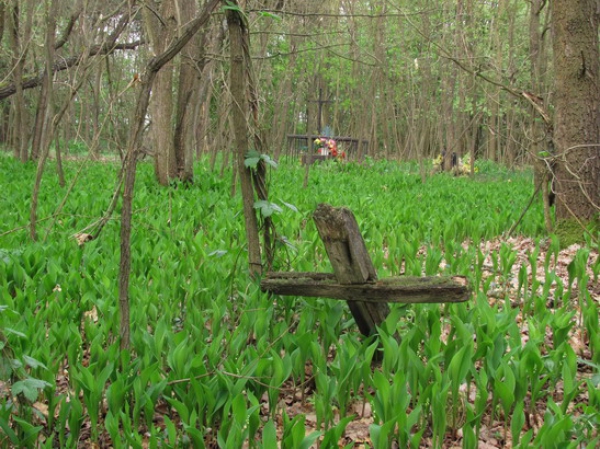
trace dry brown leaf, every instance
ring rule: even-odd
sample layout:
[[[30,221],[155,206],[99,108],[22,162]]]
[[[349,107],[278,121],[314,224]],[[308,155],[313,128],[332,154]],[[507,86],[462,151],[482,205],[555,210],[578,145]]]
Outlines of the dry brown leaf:
[[[84,314],[83,314],[85,318],[93,322],[93,323],[97,323],[99,318],[98,317],[98,312],[96,306],[93,306],[91,310],[84,312]]]
[[[35,402],[33,405],[34,408],[40,412],[43,416],[48,417],[48,405],[44,403],[40,402]]]
[[[91,234],[83,233],[78,233],[73,236],[77,242],[79,246],[83,246],[86,243],[92,240],[93,240],[93,236]]]

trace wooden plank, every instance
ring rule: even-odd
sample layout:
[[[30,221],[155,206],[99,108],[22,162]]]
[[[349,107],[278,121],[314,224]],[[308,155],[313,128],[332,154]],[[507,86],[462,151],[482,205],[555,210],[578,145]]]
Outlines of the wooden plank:
[[[315,211],[313,217],[329,258],[338,283],[344,285],[374,283],[377,278],[376,272],[353,214],[348,208],[335,208],[326,204],[320,204]],[[376,332],[376,326],[383,322],[389,313],[388,303],[359,301],[354,297],[347,297],[347,301],[352,314],[361,332],[365,335],[370,335]]]
[[[445,277],[413,277],[407,276],[386,278],[372,283],[356,284],[340,284],[335,275],[324,273],[286,273],[269,273],[261,282],[261,290],[283,295],[289,295],[307,297],[321,297],[351,301],[350,300],[373,303],[405,303],[409,304],[424,303],[453,303],[466,301],[471,297],[466,278],[461,276]]]

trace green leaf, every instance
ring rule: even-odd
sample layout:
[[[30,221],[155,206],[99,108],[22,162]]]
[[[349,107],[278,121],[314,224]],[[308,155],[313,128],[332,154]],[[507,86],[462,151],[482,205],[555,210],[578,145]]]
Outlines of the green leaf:
[[[303,439],[299,447],[299,449],[309,449],[314,443],[322,434],[322,432],[318,431],[314,431]]]
[[[168,436],[168,440],[172,447],[176,447],[177,436],[177,432],[175,424],[171,421],[167,415],[164,415],[165,429]]]
[[[43,426],[35,426],[27,421],[16,416],[13,416],[13,420],[17,423],[22,430],[24,434],[19,443],[19,447],[33,447],[33,443],[37,440],[38,435],[43,428]]]
[[[243,11],[239,5],[232,1],[228,0],[226,0],[226,4],[221,8],[224,10],[229,10],[241,13],[242,15],[243,13]]]
[[[282,201],[283,204],[290,209],[295,212],[299,212],[298,211],[297,207],[289,203]]]
[[[355,415],[350,415],[340,420],[339,423],[325,432],[324,437],[321,443],[321,447],[336,447],[338,442],[342,436],[342,435],[348,424],[350,422],[355,418]],[[312,443],[311,441],[308,445],[301,447],[308,449]]]
[[[263,448],[277,448],[277,437],[275,424],[271,419],[263,426],[262,438]]]
[[[274,203],[267,201],[263,200],[259,200],[254,203],[254,208],[259,209],[262,216],[266,218],[270,216],[275,212],[282,212],[281,207]]]
[[[245,398],[243,394],[239,394],[233,399],[231,407],[233,416],[235,420],[242,428],[246,421],[247,411],[246,402]]]
[[[42,368],[46,370],[47,370],[47,368],[44,364],[33,358],[26,355],[22,355],[24,356],[22,358],[25,363],[25,364],[34,369],[38,368]]]
[[[224,256],[229,252],[226,250],[215,250],[208,254],[208,256],[215,256],[219,258]]]
[[[510,426],[513,444],[514,445],[518,444],[520,439],[520,435],[525,423],[524,405],[524,401],[519,401],[515,406],[511,418]]]
[[[260,156],[256,156],[258,157],[246,157],[244,164],[246,167],[247,168],[256,169],[258,166],[259,161],[260,163]]]
[[[124,403],[125,397],[126,392],[123,378],[121,377],[115,381],[107,388],[106,393],[106,397],[109,409],[110,412],[111,410],[114,414],[118,414]]]
[[[37,399],[39,394],[39,390],[51,386],[51,384],[45,381],[38,379],[31,378],[27,378],[27,379],[20,381],[14,383],[11,390],[13,395],[17,395],[21,393],[31,402],[35,402]]]
[[[259,164],[261,160],[272,167],[277,169],[278,164],[270,156],[266,154],[261,154],[254,150],[250,150],[245,157],[244,164],[246,168],[249,168],[254,170],[258,168],[258,164]]]
[[[262,160],[263,160],[269,165],[274,168],[277,168],[278,165],[277,162],[270,158],[271,157],[265,154],[264,154],[262,155],[261,156]]]
[[[262,18],[263,17],[271,18],[278,21],[282,21],[282,20],[281,16],[275,14],[267,11],[260,11],[259,14]]]
[[[3,330],[8,333],[18,336],[22,338],[26,338],[26,335],[23,333],[12,328],[5,327]]]
[[[7,420],[2,417],[0,417],[0,429],[2,429],[5,435],[7,435],[16,448],[19,442],[19,438],[18,437],[11,427]],[[275,447],[277,446],[272,446]]]

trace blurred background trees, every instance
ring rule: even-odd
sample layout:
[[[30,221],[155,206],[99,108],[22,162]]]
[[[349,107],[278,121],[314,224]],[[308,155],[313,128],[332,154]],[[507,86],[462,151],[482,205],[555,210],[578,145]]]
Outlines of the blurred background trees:
[[[328,128],[332,133],[369,141],[352,156],[421,161],[435,157],[443,151],[498,161],[514,168],[528,163],[543,168],[552,165],[554,105],[560,97],[553,84],[559,69],[553,62],[553,19],[564,20],[545,0],[480,2],[473,0],[410,1],[406,0],[248,0],[240,5],[247,16],[259,108],[256,114],[264,144],[277,157],[290,154],[289,134],[317,134]],[[123,153],[135,103],[138,74],[149,59],[175,38],[205,0],[126,2],[107,0],[50,1],[2,0],[0,12],[0,67],[0,144],[24,161],[39,157],[39,141],[52,147],[50,154],[88,153],[93,157]],[[193,159],[201,154],[223,153],[222,164],[230,163],[229,152],[233,150],[228,50],[225,17],[222,10],[213,14],[212,21],[160,74],[153,93],[144,136],[144,151],[154,158],[158,182],[168,184],[171,179],[193,180]],[[580,0],[581,6],[595,17],[594,1]],[[599,80],[592,66],[586,76]],[[597,34],[597,20],[591,26]]]

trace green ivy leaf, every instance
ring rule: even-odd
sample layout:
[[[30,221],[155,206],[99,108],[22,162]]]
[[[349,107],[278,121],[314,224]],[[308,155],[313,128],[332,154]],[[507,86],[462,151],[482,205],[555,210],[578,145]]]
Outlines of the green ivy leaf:
[[[248,168],[256,169],[261,159],[261,155],[255,150],[250,150],[246,155],[244,163],[244,165]]]
[[[254,208],[259,209],[262,216],[266,218],[271,216],[275,212],[282,212],[282,208],[276,204],[268,201],[263,200],[259,200],[254,203]]]
[[[277,168],[277,162],[272,159],[266,154],[262,154],[261,157],[262,161],[263,160],[269,165],[274,168]]]
[[[51,386],[51,384],[45,381],[38,379],[31,378],[27,378],[27,379],[14,383],[11,390],[13,395],[17,395],[21,393],[31,402],[35,402],[39,394],[39,390]]]
[[[245,168],[257,169],[258,165],[261,160],[272,167],[277,169],[277,162],[270,158],[270,156],[266,154],[261,154],[257,152],[259,151],[254,150],[250,150],[246,155],[244,162]]]

